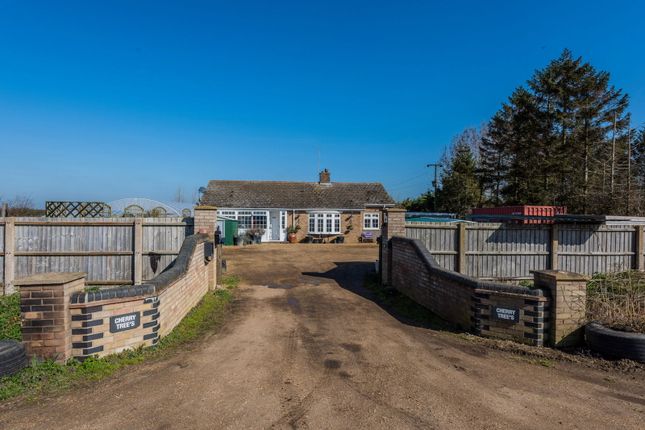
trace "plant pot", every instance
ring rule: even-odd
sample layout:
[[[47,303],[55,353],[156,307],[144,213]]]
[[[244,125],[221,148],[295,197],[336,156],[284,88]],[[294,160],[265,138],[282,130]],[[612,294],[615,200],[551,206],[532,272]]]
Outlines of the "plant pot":
[[[297,237],[296,233],[289,233],[288,236],[288,242],[291,243],[297,243]]]

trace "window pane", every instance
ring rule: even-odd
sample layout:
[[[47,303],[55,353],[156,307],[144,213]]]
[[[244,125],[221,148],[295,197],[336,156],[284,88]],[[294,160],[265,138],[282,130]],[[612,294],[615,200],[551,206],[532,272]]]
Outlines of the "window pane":
[[[249,229],[252,228],[252,219],[250,215],[242,215],[241,212],[238,216],[239,224],[239,228],[245,229]]]
[[[310,215],[309,220],[309,232],[313,233],[314,231],[315,233],[315,217],[312,215]]]
[[[266,213],[264,213],[254,212],[254,215],[252,216],[253,228],[260,229],[266,229],[267,227],[267,217]]]

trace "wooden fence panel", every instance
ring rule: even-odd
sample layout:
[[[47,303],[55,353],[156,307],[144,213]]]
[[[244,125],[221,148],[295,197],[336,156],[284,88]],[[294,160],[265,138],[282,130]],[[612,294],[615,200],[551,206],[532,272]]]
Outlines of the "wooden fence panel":
[[[185,237],[192,234],[192,223],[183,222],[178,218],[148,218],[143,225],[143,281],[150,280],[163,271],[177,256]]]
[[[635,249],[639,246],[635,236],[643,229],[630,225],[612,226],[560,224],[555,230],[549,225],[535,225],[480,223],[470,223],[466,225],[465,253],[465,267],[460,270],[464,274],[480,278],[531,278],[530,270],[550,269],[551,261],[557,262],[557,269],[591,275],[595,273],[620,271],[639,267]],[[406,237],[420,239],[442,267],[452,270],[459,269],[455,258],[460,254],[457,224],[443,223],[420,224],[406,224]],[[553,244],[558,244],[555,250],[551,249]]]
[[[558,265],[559,269],[578,273],[591,274],[599,272],[613,272],[626,270],[635,267],[635,233],[636,229],[632,226],[584,226],[569,226],[559,229],[558,239],[559,243],[558,252]]]
[[[422,241],[428,250],[432,250],[432,254],[440,265],[445,268],[451,270],[456,270],[458,254],[457,250],[458,246],[458,228],[456,224],[452,223],[415,223],[414,226],[406,225],[406,236],[410,238],[418,239]]]
[[[144,218],[137,221],[133,218],[102,218],[98,219],[50,218],[33,218],[21,217],[14,219],[14,269],[10,280],[5,273],[5,245],[5,221],[0,221],[0,282],[8,282],[11,286],[11,279],[48,271],[61,272],[87,272],[87,283],[99,285],[130,284],[134,282],[137,271],[143,272],[143,281],[151,279],[165,269],[176,257],[185,237],[192,233],[192,220],[179,218]],[[135,249],[135,224],[139,224],[143,234],[141,248]]]
[[[105,218],[98,220],[55,218],[42,219],[26,218],[16,218],[15,237],[15,246],[16,262],[15,277],[23,277],[34,273],[49,272],[72,272],[79,271],[88,273],[87,281],[94,283],[126,283],[132,280],[132,250],[133,236],[132,221],[121,218]]]
[[[501,224],[492,224],[488,225],[466,226],[466,267],[465,274],[480,278],[507,278],[530,277],[530,270],[543,269],[547,268],[549,252],[549,236],[550,228],[546,226],[528,226]]]

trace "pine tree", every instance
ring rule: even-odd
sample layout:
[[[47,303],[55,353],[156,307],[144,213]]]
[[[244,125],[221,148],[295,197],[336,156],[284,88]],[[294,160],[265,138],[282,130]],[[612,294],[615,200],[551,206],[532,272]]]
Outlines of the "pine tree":
[[[571,212],[624,213],[630,209],[631,169],[631,146],[627,135],[629,126],[628,97],[610,84],[610,73],[596,70],[592,65],[572,56],[571,51],[565,51],[543,69],[536,71],[525,87],[518,88],[490,121],[489,134],[481,143],[479,177],[490,200],[496,204],[501,201],[513,204],[555,204],[568,206]]]
[[[442,211],[452,212],[462,215],[466,214],[468,210],[478,205],[481,195],[477,173],[476,160],[471,146],[467,141],[458,139],[454,142],[449,154],[446,155],[443,164],[444,168],[441,177],[441,188],[437,195],[439,202],[439,206]]]
[[[502,108],[491,120],[483,135],[479,145],[479,160],[477,172],[481,186],[482,192],[482,197],[485,204],[491,204],[495,206],[502,204],[502,191],[507,185],[507,181],[509,174],[509,156],[510,152],[508,147],[511,141],[510,132],[511,134],[510,119],[512,116],[510,105],[504,104]]]

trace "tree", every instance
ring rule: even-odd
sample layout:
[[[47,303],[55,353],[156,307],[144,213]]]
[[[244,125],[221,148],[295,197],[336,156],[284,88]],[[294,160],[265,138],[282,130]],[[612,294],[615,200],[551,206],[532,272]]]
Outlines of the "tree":
[[[441,179],[441,188],[438,192],[438,203],[440,210],[464,215],[479,203],[481,194],[479,182],[477,176],[477,168],[475,156],[471,146],[462,134],[455,139],[452,146],[449,154],[444,157],[443,168]]]
[[[574,57],[569,50],[564,50],[558,58],[550,62],[544,69],[536,71],[525,87],[518,87],[489,123],[489,132],[480,145],[480,165],[478,171],[485,197],[493,204],[546,204],[567,205],[571,212],[627,213],[629,203],[629,192],[631,181],[631,146],[627,135],[629,127],[628,96],[610,84],[610,74],[604,71],[597,71],[592,65]]]
[[[435,212],[434,203],[434,194],[432,191],[428,191],[415,198],[407,198],[399,203],[402,207],[409,211],[418,212]]]

